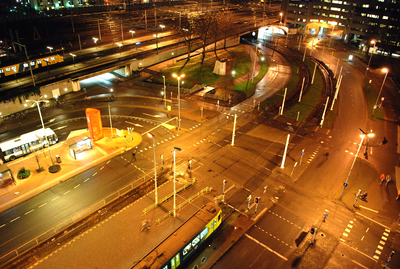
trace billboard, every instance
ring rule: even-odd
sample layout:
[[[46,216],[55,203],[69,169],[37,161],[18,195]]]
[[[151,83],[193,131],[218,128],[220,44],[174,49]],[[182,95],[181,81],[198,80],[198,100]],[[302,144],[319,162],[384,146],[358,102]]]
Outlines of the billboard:
[[[89,130],[92,141],[97,141],[104,137],[102,130],[102,125],[101,114],[99,110],[97,109],[91,108],[87,108],[85,111]]]

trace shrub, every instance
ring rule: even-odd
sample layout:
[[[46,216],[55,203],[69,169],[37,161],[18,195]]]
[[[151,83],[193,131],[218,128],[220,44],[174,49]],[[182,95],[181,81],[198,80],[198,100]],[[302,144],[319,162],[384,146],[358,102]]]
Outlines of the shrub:
[[[24,179],[29,177],[31,172],[29,171],[31,170],[26,170],[23,166],[19,171],[17,175],[18,178],[20,179]]]

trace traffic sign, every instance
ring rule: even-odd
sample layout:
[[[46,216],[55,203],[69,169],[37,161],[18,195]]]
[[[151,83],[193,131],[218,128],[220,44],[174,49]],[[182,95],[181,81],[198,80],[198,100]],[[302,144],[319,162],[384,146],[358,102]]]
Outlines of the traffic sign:
[[[345,186],[343,187],[347,187],[348,185],[349,184],[345,182],[343,185]]]

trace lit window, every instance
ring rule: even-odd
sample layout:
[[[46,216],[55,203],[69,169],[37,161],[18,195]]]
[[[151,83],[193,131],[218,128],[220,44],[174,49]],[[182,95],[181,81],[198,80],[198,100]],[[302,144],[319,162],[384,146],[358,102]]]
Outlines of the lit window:
[[[362,7],[365,8],[369,8],[369,5],[367,4],[363,4]]]
[[[333,0],[332,3],[335,4],[342,4],[342,1]]]
[[[28,63],[25,63],[23,64],[24,68],[25,68],[29,67]]]
[[[390,18],[387,16],[383,16],[382,19],[387,20]]]
[[[191,249],[191,243],[189,243],[183,250],[183,255],[185,256]]]
[[[192,240],[192,247],[195,247],[198,243],[200,240],[200,236],[198,236]]]
[[[340,8],[332,7],[331,8],[332,11],[336,11],[340,12],[342,10]]]
[[[207,227],[204,229],[203,230],[200,234],[200,239],[203,239],[208,233],[208,227]]]

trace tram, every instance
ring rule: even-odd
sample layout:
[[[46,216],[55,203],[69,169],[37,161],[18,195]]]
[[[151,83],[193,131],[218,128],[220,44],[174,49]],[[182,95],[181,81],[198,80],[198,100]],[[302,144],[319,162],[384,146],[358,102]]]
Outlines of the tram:
[[[221,208],[215,204],[210,202],[200,209],[168,237],[143,258],[130,269],[171,269],[184,268],[184,264],[188,259],[210,235],[214,233],[221,223],[222,215]]]

